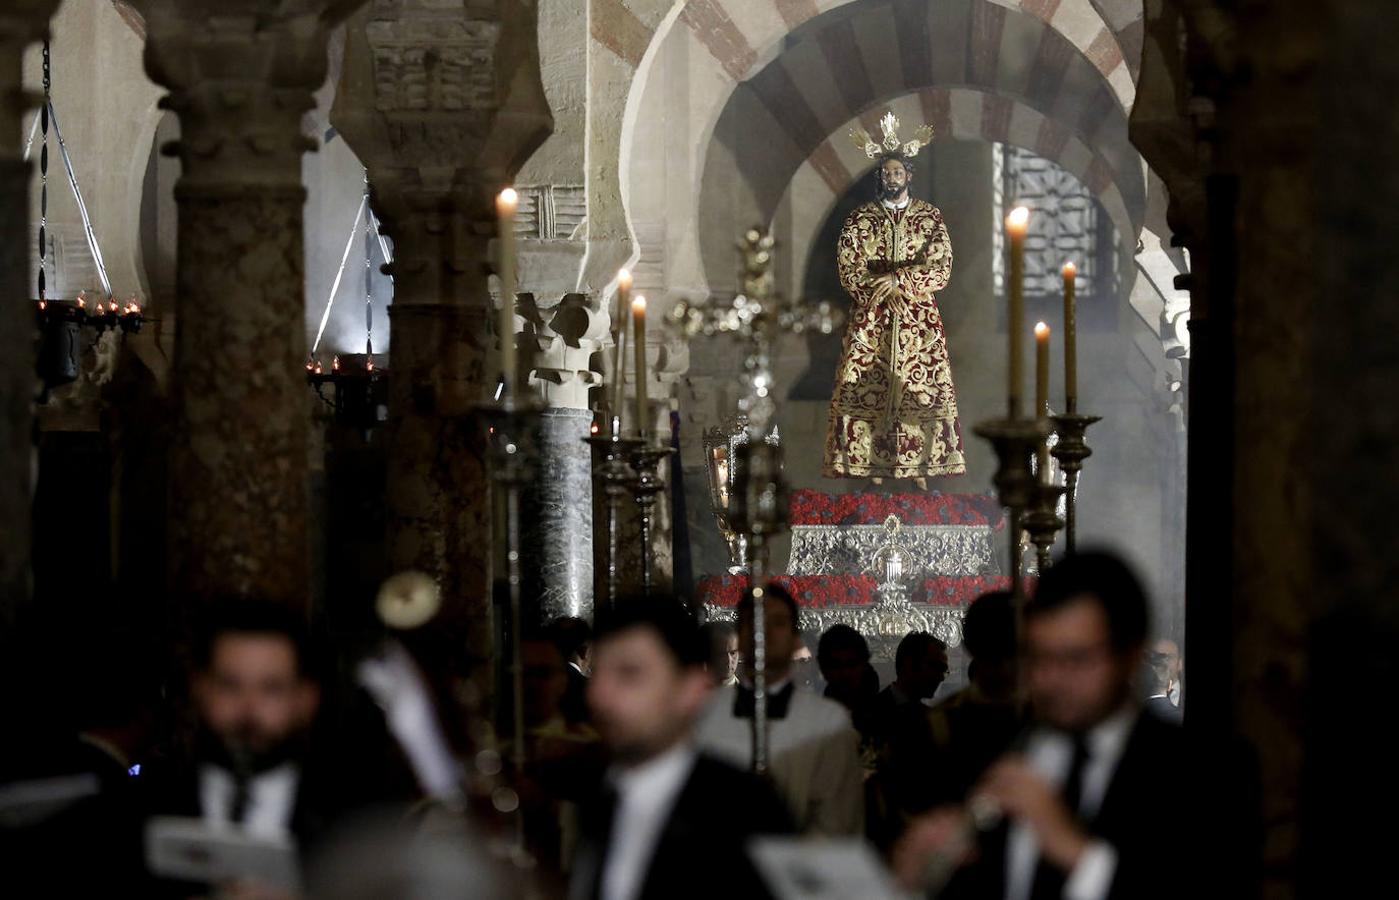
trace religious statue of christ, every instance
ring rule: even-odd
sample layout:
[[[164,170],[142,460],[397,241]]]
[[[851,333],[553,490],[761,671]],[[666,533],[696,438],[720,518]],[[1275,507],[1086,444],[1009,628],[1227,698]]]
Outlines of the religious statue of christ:
[[[934,293],[948,285],[953,251],[940,211],[928,202],[911,198],[908,190],[915,156],[931,139],[932,129],[926,125],[906,144],[899,141],[897,119],[890,111],[881,119],[882,141],[876,143],[862,127],[850,134],[869,158],[876,160],[877,201],[856,208],[844,223],[837,249],[839,278],[853,301],[832,396],[823,470],[826,477],[869,477],[878,485],[886,478],[911,478],[923,490],[929,477],[965,473],[965,464],[955,393],[943,326]]]

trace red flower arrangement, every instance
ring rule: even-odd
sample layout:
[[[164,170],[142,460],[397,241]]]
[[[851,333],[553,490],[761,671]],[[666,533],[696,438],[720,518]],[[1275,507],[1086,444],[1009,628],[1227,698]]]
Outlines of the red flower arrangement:
[[[791,493],[789,516],[792,525],[880,525],[890,515],[895,515],[904,525],[942,525],[989,526],[998,530],[1004,527],[1004,518],[998,501],[990,495],[927,493],[889,494],[873,493],[830,494],[810,489],[799,489]]]
[[[983,594],[995,591],[1010,590],[1010,580],[1008,576],[940,576],[924,580],[915,594],[914,601],[943,606],[965,606]]]

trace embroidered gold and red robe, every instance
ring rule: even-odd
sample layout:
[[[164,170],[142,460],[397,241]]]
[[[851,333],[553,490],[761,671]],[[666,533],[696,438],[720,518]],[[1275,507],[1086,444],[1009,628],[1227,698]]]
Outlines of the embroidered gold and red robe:
[[[879,202],[863,205],[852,212],[841,231],[837,253],[840,280],[853,301],[832,397],[823,469],[826,477],[878,477],[911,478],[964,473],[965,465],[955,392],[943,326],[934,293],[948,285],[953,251],[939,210],[927,202],[911,199],[903,210],[889,209]],[[897,277],[897,296],[874,299],[878,275],[892,268]]]

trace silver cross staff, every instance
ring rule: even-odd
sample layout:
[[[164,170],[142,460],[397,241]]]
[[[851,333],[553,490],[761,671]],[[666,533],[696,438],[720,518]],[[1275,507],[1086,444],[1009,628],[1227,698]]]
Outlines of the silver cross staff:
[[[749,228],[739,248],[743,257],[742,291],[726,303],[713,300],[693,305],[683,300],[670,311],[669,322],[686,336],[728,334],[749,344],[744,367],[744,394],[738,406],[747,423],[747,443],[732,448],[731,465],[732,488],[724,515],[735,532],[747,535],[747,570],[753,598],[753,657],[754,698],[752,766],[758,774],[767,771],[769,759],[766,662],[766,582],[770,539],[786,526],[787,485],[782,473],[781,449],[776,437],[776,408],[771,360],[773,344],[779,334],[816,330],[827,334],[839,327],[841,315],[829,302],[783,301],[774,291],[772,269],[774,239],[763,227]]]

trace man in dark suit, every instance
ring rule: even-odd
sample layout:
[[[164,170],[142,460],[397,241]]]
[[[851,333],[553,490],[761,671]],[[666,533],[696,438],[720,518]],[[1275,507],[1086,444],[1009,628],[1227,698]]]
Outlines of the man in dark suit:
[[[577,725],[588,721],[586,696],[592,648],[592,630],[586,621],[575,617],[560,617],[551,624],[550,631],[553,640],[564,662],[567,686],[559,706],[568,725]]]
[[[570,896],[579,900],[637,900],[645,898],[763,897],[769,895],[746,852],[749,837],[792,832],[787,809],[769,785],[747,773],[697,752],[690,734],[709,694],[711,683],[704,667],[708,651],[694,622],[676,599],[651,597],[642,602],[621,602],[613,613],[599,617],[588,696],[593,721],[613,760],[598,799],[585,810]]]
[[[308,661],[308,630],[299,616],[280,606],[253,601],[223,603],[210,610],[194,644],[194,673],[189,687],[198,720],[191,759],[159,775],[151,785],[151,815],[199,819],[211,825],[228,825],[252,836],[273,840],[292,839],[303,853],[324,835],[345,798],[342,792],[328,783],[327,768],[308,763],[309,734],[320,702],[320,687]],[[189,890],[191,886],[170,884],[170,890]]]
[[[946,677],[949,668],[946,643],[927,632],[915,631],[904,636],[897,648],[895,658],[895,680],[878,694],[874,703],[873,719],[876,737],[885,741],[914,724],[921,724],[928,712],[923,702],[932,698]]]
[[[920,884],[932,861],[940,866],[963,864],[942,896],[1031,900],[1143,900],[1179,896],[1187,867],[1176,846],[1184,827],[1186,783],[1182,771],[1183,738],[1179,728],[1144,713],[1134,698],[1133,679],[1140,666],[1148,631],[1147,603],[1139,583],[1122,561],[1105,554],[1084,554],[1063,560],[1044,575],[1026,611],[1026,677],[1035,723],[1017,742],[1017,750],[995,763],[972,791],[973,805],[1002,815],[1001,824],[990,827],[984,814],[977,854],[968,840],[969,816],[959,808],[941,808],[914,822],[895,851],[895,869],[908,885]]]

